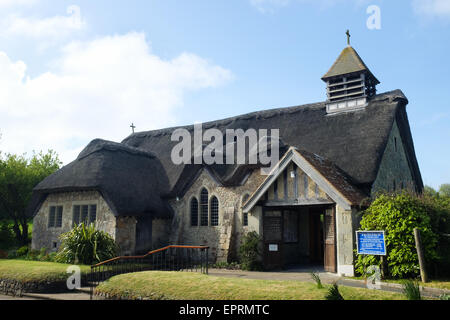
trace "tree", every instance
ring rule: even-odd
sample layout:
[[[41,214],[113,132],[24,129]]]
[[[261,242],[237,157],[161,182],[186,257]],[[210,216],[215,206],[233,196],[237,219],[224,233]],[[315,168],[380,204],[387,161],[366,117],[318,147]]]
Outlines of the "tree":
[[[450,197],[450,184],[442,184],[439,189],[439,195],[443,197]]]
[[[31,197],[33,188],[46,177],[59,169],[61,163],[57,155],[54,151],[50,150],[46,153],[33,154],[32,158],[28,159],[23,155],[17,155],[7,154],[4,158],[0,153],[0,218],[13,221],[13,229],[17,241],[23,245],[27,243],[28,239],[28,222],[29,218],[26,213],[26,209]]]
[[[438,193],[435,189],[430,186],[426,185],[424,187],[424,193],[425,195],[433,197],[437,195]]]

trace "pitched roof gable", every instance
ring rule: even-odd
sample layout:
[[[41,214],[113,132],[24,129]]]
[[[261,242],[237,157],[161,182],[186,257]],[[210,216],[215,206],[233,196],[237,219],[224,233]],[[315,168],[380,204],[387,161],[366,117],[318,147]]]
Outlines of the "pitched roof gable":
[[[292,161],[315,182],[332,200],[341,205],[344,209],[349,210],[353,206],[361,205],[368,196],[351,183],[345,173],[328,160],[319,156],[303,150],[298,150],[292,147],[273,169],[271,173],[249,198],[243,206],[243,211],[246,212],[250,211],[267,191],[270,186],[274,183]]]

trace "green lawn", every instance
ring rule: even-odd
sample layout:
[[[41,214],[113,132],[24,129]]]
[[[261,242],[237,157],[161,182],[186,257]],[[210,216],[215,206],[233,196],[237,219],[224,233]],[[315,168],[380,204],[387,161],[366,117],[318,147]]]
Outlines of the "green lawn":
[[[278,281],[230,278],[209,276],[204,274],[184,272],[169,272],[147,271],[116,276],[99,285],[96,290],[117,297],[126,297],[130,299],[140,298],[179,300],[323,300],[329,288],[326,284],[324,289],[317,289],[314,283],[294,281]],[[340,291],[345,300],[400,300],[405,299],[403,295],[395,293],[373,290],[340,286]]]
[[[67,269],[70,265],[50,262],[29,261],[21,260],[16,260],[0,259],[0,279],[7,279],[16,280],[22,282],[33,282],[50,281],[48,282],[64,280],[68,278],[69,274],[66,273]],[[82,273],[90,271],[90,266],[80,266]]]
[[[419,280],[419,285],[425,287],[435,288],[440,289],[445,289],[450,290],[450,280],[448,279],[440,279],[438,280],[430,280],[430,282],[424,283]],[[381,280],[381,282],[392,283],[403,284],[405,281],[410,280],[417,280],[415,279],[403,279],[397,280],[387,279],[383,279],[385,280]],[[361,276],[362,277],[351,277],[351,278],[360,280],[364,280],[365,278]]]

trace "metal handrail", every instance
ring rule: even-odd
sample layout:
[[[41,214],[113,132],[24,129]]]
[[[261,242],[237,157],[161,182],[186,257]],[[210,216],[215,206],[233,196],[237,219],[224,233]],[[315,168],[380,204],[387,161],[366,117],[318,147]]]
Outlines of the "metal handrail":
[[[91,268],[100,266],[108,263],[111,262],[123,259],[136,259],[145,258],[153,254],[170,249],[171,248],[176,248],[197,249],[209,249],[209,247],[207,246],[190,246],[174,245],[171,245],[158,249],[150,251],[144,255],[140,256],[121,256],[106,260],[95,265],[92,265]]]
[[[92,265],[88,280],[90,284],[90,295],[92,300],[93,294],[93,288],[99,283],[108,279],[113,276],[121,274],[148,270],[171,271],[187,271],[199,271],[208,275],[208,264],[209,258],[208,256],[209,246],[194,246],[170,245],[159,249],[153,250],[142,256],[120,256]],[[180,252],[179,250],[175,250],[175,255],[172,249],[184,249]],[[199,249],[200,252],[195,253],[194,249]],[[147,257],[151,257],[150,261]]]

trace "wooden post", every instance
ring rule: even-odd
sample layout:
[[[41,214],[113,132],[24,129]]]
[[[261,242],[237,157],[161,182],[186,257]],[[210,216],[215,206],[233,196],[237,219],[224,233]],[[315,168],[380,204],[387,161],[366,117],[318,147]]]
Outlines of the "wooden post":
[[[387,275],[386,264],[387,260],[386,262],[385,256],[380,256],[381,268],[380,272],[381,274],[381,279],[385,280]]]
[[[424,254],[421,241],[420,232],[418,228],[414,228],[414,233],[416,248],[418,256],[421,278],[423,283],[429,282],[428,281],[428,279],[426,271],[425,264]]]

